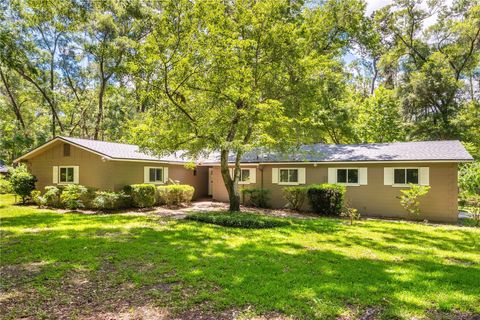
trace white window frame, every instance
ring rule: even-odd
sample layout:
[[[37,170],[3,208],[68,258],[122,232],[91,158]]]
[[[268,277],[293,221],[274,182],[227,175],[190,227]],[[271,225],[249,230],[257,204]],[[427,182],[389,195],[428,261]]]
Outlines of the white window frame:
[[[256,168],[242,167],[240,167],[240,175],[238,183],[240,185],[255,184],[256,182]],[[249,171],[249,180],[245,181],[241,181],[242,177],[242,171]],[[231,167],[229,168],[230,176],[233,180],[234,176],[234,172],[235,168]]]
[[[418,181],[416,184],[413,185],[420,185],[420,167],[392,167],[392,176],[393,182],[392,187],[410,188],[411,187],[409,183],[401,184],[396,184],[395,181],[395,170],[400,169],[405,170],[405,178],[405,182],[407,179],[407,175],[406,177],[407,172],[406,170],[409,169],[417,169]]]
[[[281,185],[299,185],[300,175],[299,168],[278,168],[278,184]],[[297,181],[295,182],[290,181],[286,182],[281,181],[281,171],[284,170],[296,170],[297,172]],[[290,175],[287,176],[290,177]]]
[[[251,180],[252,179],[251,174],[251,169],[249,168],[240,168],[240,175],[238,184],[248,184],[252,183]],[[248,180],[243,181],[242,179],[243,177],[242,171],[248,171],[248,176],[249,174]]]
[[[58,183],[56,184],[62,185],[75,184],[75,166],[58,166]],[[73,180],[71,181],[61,181],[61,169],[71,169],[69,168],[73,169]]]
[[[335,173],[336,177],[335,178],[336,182],[334,183],[337,184],[347,186],[360,186],[360,177],[361,171],[360,173],[360,168],[354,167],[344,167],[340,168],[335,168],[336,172]],[[339,182],[338,181],[338,170],[347,170],[347,175],[346,179],[348,182],[348,170],[357,170],[357,183]]]
[[[165,174],[165,172],[164,167],[148,167],[148,183],[153,184],[164,184]],[[162,179],[160,180],[151,181],[150,178],[150,170],[153,170],[151,169],[156,170],[160,169],[162,172]]]

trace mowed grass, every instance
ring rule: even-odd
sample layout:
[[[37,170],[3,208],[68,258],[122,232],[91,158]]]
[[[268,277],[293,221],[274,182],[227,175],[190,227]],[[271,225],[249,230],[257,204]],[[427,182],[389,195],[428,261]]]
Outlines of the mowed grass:
[[[123,214],[88,215],[75,213],[59,213],[27,206],[12,206],[13,197],[0,196],[1,238],[1,285],[0,312],[3,318],[99,318],[145,310],[158,316],[196,319],[209,314],[212,319],[228,318],[233,314],[249,317],[259,315],[311,319],[339,318],[346,319],[370,315],[374,318],[431,318],[439,316],[474,316],[480,314],[480,229],[456,226],[435,226],[416,223],[371,220],[361,221],[352,226],[342,220],[326,218],[310,219],[290,219],[288,225],[270,229],[237,229],[184,220],[168,219],[153,215]]]

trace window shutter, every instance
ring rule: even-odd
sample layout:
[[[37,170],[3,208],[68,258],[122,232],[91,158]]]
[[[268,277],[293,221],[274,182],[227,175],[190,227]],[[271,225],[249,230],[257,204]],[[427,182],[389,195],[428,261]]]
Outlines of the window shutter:
[[[333,184],[335,184],[337,181],[337,169],[335,168],[328,168],[328,183]]]
[[[53,166],[53,173],[52,171],[53,175],[52,173],[53,179],[53,184],[58,184],[58,166]]]
[[[272,168],[272,183],[278,183],[278,170],[279,172],[278,168]]]
[[[298,183],[301,184],[305,184],[306,182],[306,168],[298,168]]]
[[[393,180],[394,174],[394,169],[392,168],[386,168],[385,166],[384,171],[384,185],[393,185],[394,183],[394,178]]]
[[[168,182],[169,178],[169,168],[167,167],[163,167],[163,182],[166,183]]]
[[[149,171],[150,167],[144,167],[144,183],[149,183]]]
[[[78,184],[79,182],[79,166],[73,166],[74,172],[74,179],[73,183]]]
[[[256,168],[251,168],[249,169],[250,171],[250,183],[256,183]]]
[[[367,168],[359,168],[359,184],[362,185],[367,185],[368,183],[368,172]]]
[[[419,170],[419,184],[422,185],[428,186],[429,184],[429,167],[420,167]]]

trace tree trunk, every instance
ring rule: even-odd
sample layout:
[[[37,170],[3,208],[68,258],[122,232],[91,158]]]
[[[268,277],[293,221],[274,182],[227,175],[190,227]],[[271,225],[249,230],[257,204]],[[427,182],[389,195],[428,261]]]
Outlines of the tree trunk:
[[[372,62],[373,68],[373,75],[371,83],[370,94],[371,95],[373,95],[375,88],[376,80],[378,76],[377,61],[377,57],[374,57],[373,60],[373,64]]]
[[[105,88],[106,84],[104,79],[102,76],[102,80],[100,86],[98,100],[98,110],[94,134],[94,140],[98,140],[103,118],[103,101],[105,90]]]
[[[229,150],[221,150],[221,172],[222,176],[229,198],[229,212],[236,212],[240,211],[240,197],[238,187],[238,181],[240,172],[239,170],[239,166],[237,162],[234,170],[234,179],[231,178],[228,166],[228,156]]]
[[[19,106],[16,101],[12,91],[11,92],[10,85],[1,68],[0,69],[0,76],[5,87],[7,93],[10,99],[13,109],[15,115],[22,129],[25,130],[25,123],[21,114]]]

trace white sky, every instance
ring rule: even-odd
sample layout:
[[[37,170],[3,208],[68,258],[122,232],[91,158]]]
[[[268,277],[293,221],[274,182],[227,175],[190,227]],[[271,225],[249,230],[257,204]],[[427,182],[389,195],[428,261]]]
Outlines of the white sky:
[[[392,3],[394,1],[388,0],[366,0],[367,6],[366,10],[366,14],[369,15],[374,11],[384,6]]]
[[[374,11],[392,3],[393,3],[393,0],[365,0],[367,4],[366,10],[366,14],[369,15]],[[425,20],[425,27],[427,27],[435,23],[436,19],[436,15],[435,15]],[[452,5],[453,0],[444,0],[445,5],[450,6]],[[426,4],[424,0],[422,5],[426,7]]]

